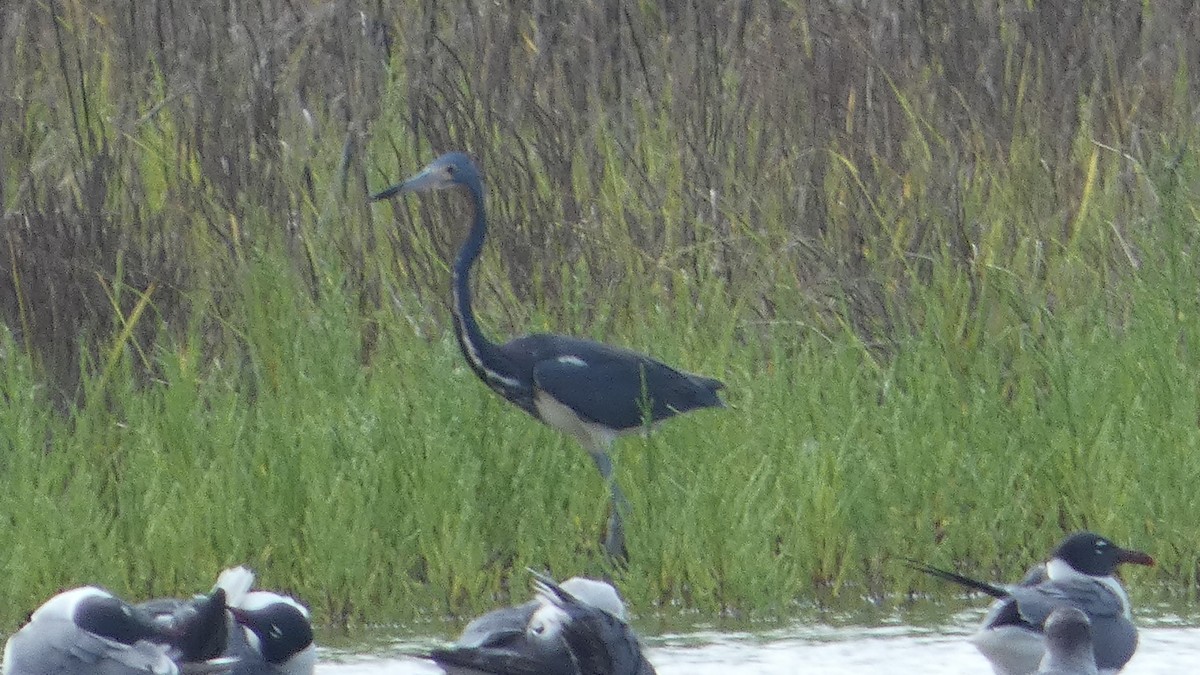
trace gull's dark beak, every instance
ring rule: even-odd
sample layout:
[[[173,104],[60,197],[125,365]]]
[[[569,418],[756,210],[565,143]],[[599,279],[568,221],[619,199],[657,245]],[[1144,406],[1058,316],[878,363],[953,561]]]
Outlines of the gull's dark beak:
[[[1126,563],[1150,566],[1155,566],[1155,561],[1151,556],[1143,552],[1135,550],[1121,548],[1117,552],[1117,559],[1119,563]]]

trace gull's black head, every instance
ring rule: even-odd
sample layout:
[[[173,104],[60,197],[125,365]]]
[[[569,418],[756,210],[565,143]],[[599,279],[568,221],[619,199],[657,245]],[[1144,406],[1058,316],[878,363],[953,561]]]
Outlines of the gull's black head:
[[[79,628],[130,646],[141,640],[155,640],[160,639],[159,629],[150,616],[120,599],[109,594],[97,591],[96,594],[85,597],[76,604],[72,619]]]
[[[170,641],[180,652],[180,660],[188,662],[200,662],[220,657],[226,648],[228,632],[226,612],[226,595],[224,589],[218,588],[206,596],[198,596],[180,606],[170,617],[168,623],[172,628],[174,635]]]
[[[251,631],[259,639],[259,649],[267,663],[282,664],[311,645],[313,641],[313,632],[309,618],[298,606],[282,601],[277,601],[255,609],[229,608],[237,622]]]
[[[1153,558],[1144,552],[1122,548],[1102,536],[1084,531],[1072,534],[1062,541],[1054,552],[1053,557],[1061,560],[1080,573],[1100,577],[1113,575],[1119,565],[1126,563],[1153,566],[1154,562]]]

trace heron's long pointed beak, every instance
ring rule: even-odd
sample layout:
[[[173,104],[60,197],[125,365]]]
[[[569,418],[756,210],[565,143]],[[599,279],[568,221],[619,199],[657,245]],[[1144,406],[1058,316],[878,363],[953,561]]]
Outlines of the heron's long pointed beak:
[[[372,201],[385,200],[393,196],[439,188],[443,182],[441,174],[430,169],[426,169],[402,182],[391,186],[371,196]]]

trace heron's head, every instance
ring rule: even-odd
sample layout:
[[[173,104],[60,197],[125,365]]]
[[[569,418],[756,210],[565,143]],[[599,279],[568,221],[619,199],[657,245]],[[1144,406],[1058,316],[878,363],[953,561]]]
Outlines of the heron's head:
[[[444,189],[457,186],[465,186],[471,189],[479,190],[480,178],[478,168],[470,156],[464,152],[450,152],[441,156],[425,167],[422,171],[406,180],[373,195],[371,199],[377,201],[404,194]]]

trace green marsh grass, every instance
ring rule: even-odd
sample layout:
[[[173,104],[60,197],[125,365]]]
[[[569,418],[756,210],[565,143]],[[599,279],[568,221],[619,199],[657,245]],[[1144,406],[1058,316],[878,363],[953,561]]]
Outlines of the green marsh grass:
[[[948,592],[898,562],[912,557],[990,577],[1012,578],[1069,530],[1086,526],[1154,553],[1161,566],[1132,575],[1133,593],[1194,594],[1200,566],[1198,414],[1197,198],[1195,44],[1175,10],[1087,7],[1072,15],[1016,2],[1003,13],[984,3],[931,3],[927,16],[896,8],[901,24],[882,21],[892,4],[879,0],[866,15],[841,14],[839,3],[635,3],[617,17],[588,2],[550,17],[482,8],[362,7],[264,2],[240,17],[206,5],[163,12],[111,2],[22,4],[0,31],[0,75],[16,92],[0,101],[4,241],[0,256],[0,524],[3,626],[10,627],[59,587],[97,582],[134,597],[205,590],[224,565],[251,564],[267,585],[296,593],[329,625],[469,616],[528,592],[527,568],[614,576],[636,612],[786,615],[801,605],[903,600],[907,592]],[[448,329],[449,263],[465,230],[466,208],[453,194],[369,205],[363,196],[456,146],[478,153],[488,182],[492,238],[476,273],[477,309],[493,339],[544,329],[627,345],[728,382],[729,409],[698,412],[617,444],[617,474],[631,502],[628,568],[609,570],[598,549],[607,495],[580,448],[499,400],[467,370]],[[1133,11],[1143,11],[1135,41],[1125,34]]]

